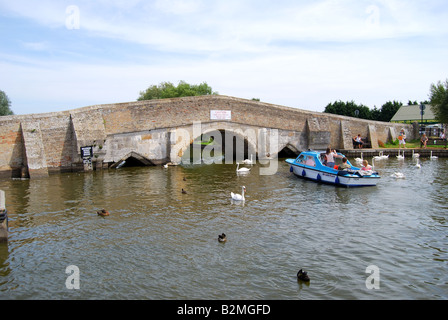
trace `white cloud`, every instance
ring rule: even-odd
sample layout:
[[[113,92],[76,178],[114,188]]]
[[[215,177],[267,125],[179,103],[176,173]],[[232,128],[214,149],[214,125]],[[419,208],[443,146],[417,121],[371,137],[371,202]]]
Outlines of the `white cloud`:
[[[15,110],[14,104],[24,111],[30,101],[40,109],[47,108],[63,110],[92,104],[128,101],[137,99],[139,91],[163,81],[175,82],[182,80],[193,83],[206,82],[222,94],[246,98],[258,98],[266,102],[322,111],[325,105],[336,100],[351,100],[373,106],[395,99],[426,99],[429,84],[445,77],[442,70],[447,70],[446,54],[447,44],[446,37],[447,23],[441,13],[439,0],[421,3],[414,1],[344,1],[340,0],[310,1],[236,1],[175,0],[150,2],[142,1],[76,1],[80,15],[80,30],[65,30],[66,7],[73,4],[68,1],[59,2],[49,1],[29,2],[18,0],[0,3],[0,9],[7,14],[24,17],[44,26],[42,30],[58,30],[58,35],[66,31],[68,39],[78,39],[68,48],[50,37],[20,40],[25,50],[18,52],[5,51],[0,56],[2,73],[8,76],[8,82],[0,80],[0,85],[11,99],[15,113],[27,113]],[[121,49],[101,49],[103,44]],[[88,52],[90,48],[97,56],[92,59]],[[36,50],[39,56],[29,55]]]

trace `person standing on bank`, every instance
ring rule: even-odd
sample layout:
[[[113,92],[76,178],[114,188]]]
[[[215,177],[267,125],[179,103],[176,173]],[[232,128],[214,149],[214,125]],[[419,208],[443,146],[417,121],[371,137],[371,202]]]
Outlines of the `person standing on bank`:
[[[402,145],[403,145],[403,148],[406,148],[406,141],[405,143],[406,136],[403,128],[400,132],[399,137],[398,135],[399,145],[400,150]]]

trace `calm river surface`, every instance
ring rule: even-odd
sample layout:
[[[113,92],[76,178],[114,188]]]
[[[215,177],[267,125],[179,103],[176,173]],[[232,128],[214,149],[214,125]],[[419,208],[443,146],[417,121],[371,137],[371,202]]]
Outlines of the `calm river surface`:
[[[256,163],[248,175],[238,176],[235,171],[236,165],[200,165],[196,166],[120,168],[94,172],[53,175],[45,179],[23,180],[0,180],[0,188],[6,192],[10,236],[7,244],[0,244],[0,299],[336,299],[448,299],[448,192],[448,160],[443,158],[436,160],[420,159],[421,169],[417,169],[412,158],[401,162],[393,156],[374,165],[382,177],[377,187],[346,189],[302,180],[292,175],[282,158],[274,175],[259,175],[260,165]],[[66,268],[72,265],[79,267],[80,288],[71,290],[66,287]],[[243,184],[247,189],[245,206],[232,203],[229,192],[241,193]],[[295,273],[302,268],[307,271],[311,279],[310,284],[298,283]],[[379,278],[369,281],[368,266],[378,266]],[[407,178],[397,180],[390,175],[397,171],[403,172]],[[111,216],[101,217],[95,212],[103,208],[109,210]],[[227,243],[218,243],[217,236],[224,232],[227,236]],[[379,289],[367,289],[366,282],[378,285]]]

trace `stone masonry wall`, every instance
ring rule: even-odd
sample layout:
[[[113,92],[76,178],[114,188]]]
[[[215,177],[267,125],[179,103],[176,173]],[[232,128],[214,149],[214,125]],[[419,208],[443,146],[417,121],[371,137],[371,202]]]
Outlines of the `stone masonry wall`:
[[[306,141],[295,144],[312,148],[331,146],[338,148],[352,148],[351,138],[359,133],[363,137],[369,137],[374,148],[379,140],[386,142],[403,127],[407,130],[408,140],[413,138],[412,125],[395,124],[371,121],[304,110],[226,96],[202,96],[171,99],[140,101],[92,106],[61,112],[0,117],[0,177],[10,177],[26,173],[31,177],[48,175],[49,173],[82,168],[82,160],[80,156],[80,147],[94,145],[95,160],[114,163],[121,155],[117,146],[127,147],[129,152],[139,152],[153,161],[167,161],[170,153],[170,130],[191,125],[197,121],[208,123],[215,121],[210,119],[210,110],[224,110],[231,111],[231,125],[252,126],[259,128],[272,128],[290,132],[290,136],[303,137]]]

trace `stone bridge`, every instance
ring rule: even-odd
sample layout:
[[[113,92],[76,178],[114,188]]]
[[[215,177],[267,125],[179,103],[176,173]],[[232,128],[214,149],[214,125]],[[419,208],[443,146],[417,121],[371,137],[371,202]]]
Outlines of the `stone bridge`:
[[[54,172],[93,170],[125,165],[159,165],[167,163],[178,164],[182,161],[201,159],[206,152],[225,156],[223,162],[230,163],[253,157],[254,161],[295,155],[306,149],[324,150],[329,146],[339,149],[353,149],[352,137],[359,134],[370,141],[373,149],[378,147],[378,141],[385,142],[395,138],[400,129],[404,127],[409,138],[413,138],[416,134],[412,125],[406,125],[372,121],[304,110],[226,96],[208,96],[142,101],[92,106],[61,112],[0,117],[0,177],[42,177]],[[92,147],[91,161],[83,161],[82,147]],[[205,146],[200,143],[205,140],[214,142]]]

